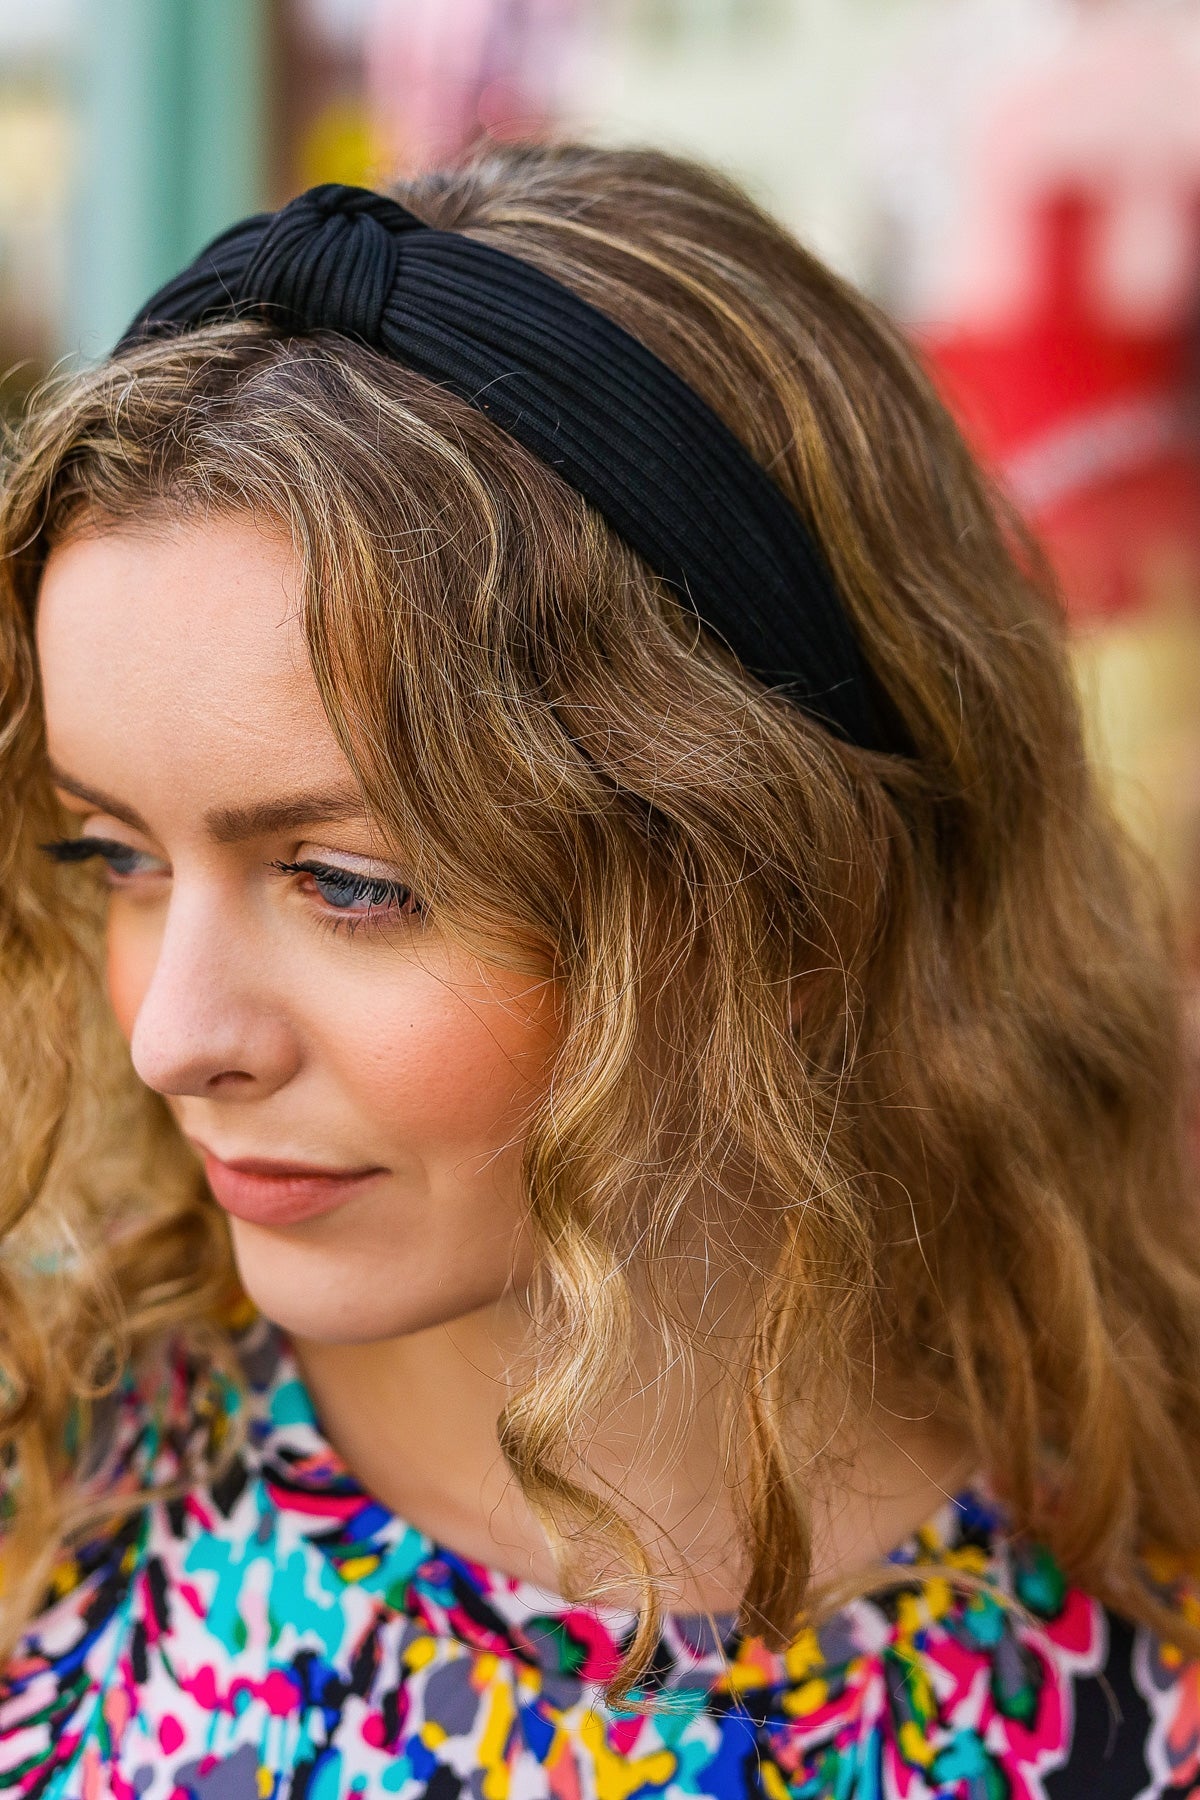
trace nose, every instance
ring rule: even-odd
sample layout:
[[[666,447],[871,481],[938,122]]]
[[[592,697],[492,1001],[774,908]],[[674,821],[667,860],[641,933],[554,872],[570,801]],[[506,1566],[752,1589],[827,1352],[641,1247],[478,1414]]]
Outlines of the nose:
[[[281,994],[274,990],[271,956],[255,931],[253,919],[241,916],[217,887],[202,882],[182,883],[177,875],[148,981],[139,998],[129,1039],[132,1062],[142,1082],[163,1095],[256,1099],[275,1091],[292,1077],[300,1063],[300,1046]]]

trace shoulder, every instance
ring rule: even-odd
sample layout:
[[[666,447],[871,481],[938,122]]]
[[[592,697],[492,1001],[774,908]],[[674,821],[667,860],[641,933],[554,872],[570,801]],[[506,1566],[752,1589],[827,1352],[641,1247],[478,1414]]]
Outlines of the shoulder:
[[[947,1800],[1160,1800],[1200,1792],[1200,1662],[1182,1655],[1150,1628],[1133,1624],[1069,1582],[1047,1549],[1007,1532],[1000,1510],[980,1494],[960,1496],[895,1555],[902,1568],[897,1583],[853,1602],[788,1647],[770,1689],[756,1692],[735,1663],[728,1704],[738,1705],[740,1688],[791,1791]],[[1180,1579],[1171,1590],[1178,1608],[1194,1606],[1199,1589]]]
[[[179,1518],[189,1503],[184,1476],[199,1433],[212,1434],[213,1391],[194,1352],[180,1335],[162,1339],[125,1372],[115,1390],[94,1409],[79,1466],[80,1489],[94,1508],[93,1522],[84,1526],[54,1566],[39,1605],[0,1672],[0,1788],[35,1770],[42,1785],[71,1764],[95,1732],[112,1731],[119,1712],[135,1710],[166,1574],[154,1553],[156,1513],[169,1509]],[[148,1491],[182,1487],[171,1499],[153,1499]]]
[[[1200,1657],[1179,1645],[1167,1624],[1161,1630],[1127,1625],[1122,1628],[1128,1643],[1132,1684],[1147,1712],[1147,1758],[1150,1776],[1158,1783],[1153,1792],[1191,1794],[1200,1790]],[[1150,1550],[1144,1559],[1144,1576],[1155,1599],[1192,1634],[1200,1634],[1200,1555],[1187,1558]]]

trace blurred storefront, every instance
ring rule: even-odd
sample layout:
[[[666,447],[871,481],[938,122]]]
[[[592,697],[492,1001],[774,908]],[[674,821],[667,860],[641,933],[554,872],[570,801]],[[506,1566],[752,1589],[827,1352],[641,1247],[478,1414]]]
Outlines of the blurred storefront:
[[[38,0],[0,0],[0,367],[8,406],[55,360],[102,352],[148,289],[230,219],[325,179],[372,183],[454,154],[478,137],[568,133],[682,149],[731,170],[825,257],[884,302],[911,329],[980,451],[1044,536],[1063,582],[1096,737],[1128,814],[1158,852],[1200,961],[1200,0]]]
[[[38,10],[0,7],[0,371],[3,399],[13,406],[61,347],[66,285],[66,224],[75,152],[74,122],[67,89],[64,49],[69,7],[49,3]]]
[[[881,219],[876,287],[921,341],[968,433],[1050,550],[1074,627],[1077,659],[1096,743],[1129,821],[1156,852],[1175,898],[1194,965],[1200,970],[1200,7],[1188,0],[962,0],[916,34],[880,96],[870,121]]]
[[[376,181],[453,152],[485,131],[500,136],[566,130],[613,141],[647,141],[698,154],[740,176],[829,259],[860,280],[870,278],[871,178],[861,153],[861,122],[872,92],[921,23],[945,0],[41,0],[34,24],[28,0],[0,0],[0,270],[13,276],[0,290],[0,359],[9,367],[19,340],[44,365],[60,354],[98,353],[153,281],[241,211],[276,204],[315,180]],[[15,213],[38,210],[37,236]]]

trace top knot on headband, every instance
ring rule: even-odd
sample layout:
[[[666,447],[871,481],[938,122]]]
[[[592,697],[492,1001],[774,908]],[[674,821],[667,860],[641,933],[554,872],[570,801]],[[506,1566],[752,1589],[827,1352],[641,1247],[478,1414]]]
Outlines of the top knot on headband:
[[[356,339],[450,389],[484,413],[572,485],[687,602],[748,669],[847,740],[868,749],[903,750],[896,726],[885,727],[877,690],[821,550],[805,521],[726,424],[688,383],[614,320],[532,265],[466,235],[431,228],[385,194],[326,183],[299,195],[276,213],[249,216],[220,235],[143,307],[116,347],[116,354],[148,337],[238,317],[259,316],[287,333],[330,331]]]
[[[426,229],[416,217],[384,195],[327,183],[308,190],[270,217],[239,284],[237,300],[269,311],[291,330],[302,333],[328,328],[358,338],[377,349],[384,349],[381,334],[384,308],[395,283],[400,257],[400,240],[405,231]]]

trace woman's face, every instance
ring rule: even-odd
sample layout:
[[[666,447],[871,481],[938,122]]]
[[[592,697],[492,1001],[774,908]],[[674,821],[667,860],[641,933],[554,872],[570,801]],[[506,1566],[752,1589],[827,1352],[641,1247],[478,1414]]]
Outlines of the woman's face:
[[[213,1191],[227,1208],[241,1277],[255,1303],[287,1330],[318,1341],[363,1343],[424,1329],[518,1295],[533,1272],[520,1195],[521,1114],[546,1082],[558,1019],[554,984],[497,967],[447,943],[404,891],[405,872],[381,852],[319,701],[299,625],[297,572],[288,541],[272,529],[240,516],[79,536],[51,553],[40,593],[37,630],[49,748],[62,798],[87,838],[102,839],[111,892],[107,944],[108,994],[141,1080],[160,1093],[207,1165]],[[231,1171],[222,1165],[250,1161],[286,1166],[282,1171]],[[340,1179],[297,1175],[295,1167],[342,1172]]]

